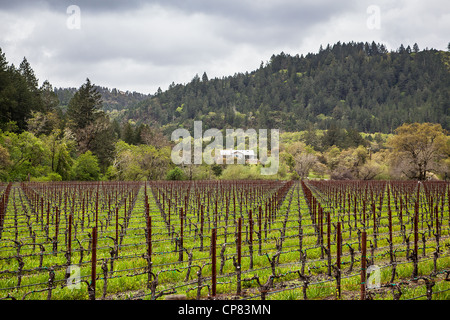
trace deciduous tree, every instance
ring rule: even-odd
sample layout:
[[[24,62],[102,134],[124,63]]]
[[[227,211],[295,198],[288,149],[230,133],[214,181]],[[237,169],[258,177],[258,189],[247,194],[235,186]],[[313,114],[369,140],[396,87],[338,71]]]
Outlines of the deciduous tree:
[[[100,169],[97,157],[93,155],[91,151],[87,151],[79,156],[76,160],[73,169],[73,179],[83,181],[91,181],[98,180],[100,175]]]
[[[445,158],[448,137],[444,132],[440,124],[422,123],[414,123],[410,124],[405,124],[395,130],[395,134],[388,140],[387,144],[392,150],[391,165],[409,179],[425,180],[429,172],[437,172],[439,168],[439,162]]]
[[[69,102],[67,113],[70,128],[74,134],[78,145],[78,153],[81,154],[91,150],[93,154],[97,156],[101,168],[105,171],[109,163],[110,159],[114,150],[114,133],[108,117],[102,110],[102,99],[100,94],[88,78],[85,84],[84,83]]]

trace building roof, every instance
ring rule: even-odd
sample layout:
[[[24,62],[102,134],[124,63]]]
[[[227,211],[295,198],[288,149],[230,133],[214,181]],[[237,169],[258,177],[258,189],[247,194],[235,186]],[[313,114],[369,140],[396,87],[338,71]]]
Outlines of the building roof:
[[[220,150],[220,155],[224,156],[231,155],[235,155],[239,153],[248,156],[255,156],[255,154],[253,150],[234,150],[227,149],[223,150]]]

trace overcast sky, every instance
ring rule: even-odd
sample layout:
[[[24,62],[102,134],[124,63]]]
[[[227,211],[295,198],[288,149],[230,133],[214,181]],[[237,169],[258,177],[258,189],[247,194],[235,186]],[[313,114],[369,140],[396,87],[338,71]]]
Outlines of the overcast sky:
[[[0,0],[0,46],[8,61],[17,65],[26,57],[35,71],[40,84],[47,79],[55,87],[80,87],[88,77],[94,84],[118,89],[154,94],[159,87],[164,90],[173,82],[177,84],[190,82],[197,73],[200,77],[205,71],[210,78],[232,75],[237,72],[253,71],[273,55],[282,52],[293,55],[318,52],[320,46],[339,42],[369,42],[373,41],[385,44],[389,50],[396,50],[402,43],[406,46],[418,43],[420,49],[429,48],[445,50],[450,40],[450,6],[447,0],[388,0],[384,1],[368,0],[351,1],[319,0],[308,1],[298,0],[132,0],[125,1],[113,0]]]

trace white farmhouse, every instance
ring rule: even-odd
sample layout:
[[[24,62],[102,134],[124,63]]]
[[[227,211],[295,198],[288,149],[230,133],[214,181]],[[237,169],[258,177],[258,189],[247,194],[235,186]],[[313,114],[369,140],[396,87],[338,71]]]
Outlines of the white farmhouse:
[[[256,164],[259,162],[258,161],[255,154],[253,150],[238,150],[227,149],[223,150],[220,150],[220,157],[224,158],[224,163],[226,163],[226,157],[231,156],[233,157],[233,160],[236,159],[240,160],[243,159],[245,160],[245,163],[252,164]]]

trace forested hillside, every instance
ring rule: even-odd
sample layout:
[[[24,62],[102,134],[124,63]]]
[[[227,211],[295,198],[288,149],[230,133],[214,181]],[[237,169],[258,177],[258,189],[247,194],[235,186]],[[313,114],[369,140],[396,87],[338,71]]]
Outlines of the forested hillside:
[[[450,179],[449,93],[450,87],[450,52],[401,47],[395,52],[388,52],[382,45],[363,43],[338,44],[305,56],[275,55],[257,70],[220,79],[208,79],[206,73],[187,84],[172,85],[165,91],[159,90],[151,96],[105,88],[94,84],[88,79],[78,88],[54,89],[49,81],[40,82],[25,57],[18,67],[8,63],[0,48],[0,181],[115,180],[210,179],[302,179],[310,177],[338,179]],[[172,131],[182,126],[192,131],[194,120],[203,120],[203,130],[210,128],[228,128],[281,129],[278,172],[271,176],[262,176],[259,170],[262,165],[209,164],[176,166],[170,158],[174,142],[169,141]]]
[[[108,113],[114,117],[120,116],[127,107],[132,104],[143,100],[149,97],[149,95],[147,95],[133,91],[133,92],[119,90],[116,88],[111,89],[106,87],[95,86],[96,90],[101,94],[102,98],[102,107],[104,111]],[[55,88],[54,91],[59,101],[61,108],[65,109],[75,94],[79,88],[63,88]]]
[[[251,72],[239,73],[228,77],[209,79],[205,72],[201,77],[197,75],[188,84],[172,84],[166,92],[159,90],[154,96],[132,106],[126,115],[130,119],[165,126],[166,132],[181,124],[192,129],[192,119],[204,120],[204,127],[225,128],[229,127],[278,128],[287,131],[299,131],[307,129],[314,125],[318,129],[328,129],[331,123],[343,128],[351,128],[361,132],[378,132],[389,133],[405,122],[429,122],[441,124],[444,129],[450,129],[450,53],[431,49],[420,50],[417,44],[388,52],[383,44],[370,43],[339,43],[322,48],[318,53],[292,56],[285,54],[273,55],[267,63],[261,62],[260,68]]]

